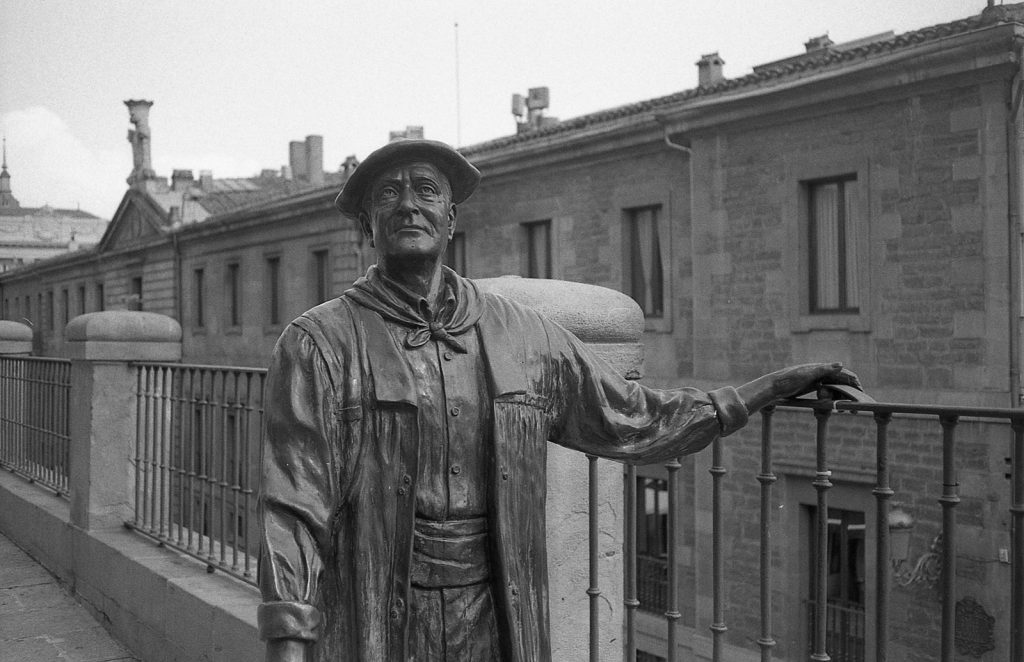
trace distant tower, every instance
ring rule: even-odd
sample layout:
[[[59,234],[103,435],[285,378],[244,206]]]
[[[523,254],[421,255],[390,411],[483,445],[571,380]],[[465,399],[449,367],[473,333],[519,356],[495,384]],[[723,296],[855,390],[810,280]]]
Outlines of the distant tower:
[[[128,141],[132,144],[133,160],[133,169],[127,180],[128,184],[132,186],[144,186],[146,181],[155,179],[155,173],[152,168],[150,147],[151,135],[148,119],[149,110],[154,102],[146,100],[125,100],[125,104],[129,110],[130,122],[136,127],[128,131]]]
[[[0,169],[0,208],[17,208],[21,206],[12,193],[10,181],[11,177],[9,173],[6,158],[6,136],[3,139],[3,146],[2,169]]]

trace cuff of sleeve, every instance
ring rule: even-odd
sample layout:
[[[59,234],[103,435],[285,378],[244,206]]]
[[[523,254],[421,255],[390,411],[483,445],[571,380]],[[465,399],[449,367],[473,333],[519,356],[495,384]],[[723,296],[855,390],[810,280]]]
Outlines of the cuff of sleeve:
[[[740,429],[746,425],[749,417],[746,405],[740,397],[735,388],[728,386],[707,393],[717,411],[717,415],[721,429],[721,436],[725,437]]]
[[[318,639],[316,631],[319,627],[321,619],[320,611],[311,605],[295,602],[288,602],[283,601],[259,604],[257,615],[259,633],[261,640],[286,639],[297,639],[307,641],[314,641]]]

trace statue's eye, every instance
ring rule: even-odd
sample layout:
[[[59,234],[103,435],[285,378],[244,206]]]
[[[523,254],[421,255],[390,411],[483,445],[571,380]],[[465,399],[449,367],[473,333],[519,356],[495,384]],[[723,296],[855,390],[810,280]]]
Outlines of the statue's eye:
[[[436,187],[431,184],[427,183],[423,183],[417,186],[417,190],[418,194],[424,196],[437,196],[437,191]]]
[[[378,192],[378,200],[391,200],[398,197],[398,190],[395,186],[387,185],[380,188]]]

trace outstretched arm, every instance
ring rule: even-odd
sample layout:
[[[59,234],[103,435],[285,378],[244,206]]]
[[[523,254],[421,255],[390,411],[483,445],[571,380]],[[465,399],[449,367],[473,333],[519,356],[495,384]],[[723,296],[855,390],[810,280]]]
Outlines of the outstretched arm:
[[[748,414],[753,414],[777,400],[798,396],[813,390],[820,384],[838,384],[860,388],[860,383],[856,375],[843,367],[841,363],[814,363],[789,367],[770,373],[738,387],[737,392],[746,405]]]

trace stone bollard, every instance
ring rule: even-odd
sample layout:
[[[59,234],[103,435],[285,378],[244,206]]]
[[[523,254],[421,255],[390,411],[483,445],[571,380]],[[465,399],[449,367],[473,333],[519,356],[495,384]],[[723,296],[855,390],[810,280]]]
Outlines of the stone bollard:
[[[8,320],[0,320],[0,356],[26,356],[32,353],[33,332],[30,326],[17,322]]]
[[[584,659],[589,646],[589,511],[589,461],[579,453],[551,443],[548,450],[547,485],[547,527],[552,660]],[[642,337],[644,322],[642,311],[631,298],[619,292],[598,286],[564,281],[507,277],[473,280],[482,291],[501,295],[535,310],[573,333],[620,374],[630,379],[640,379],[643,359]],[[623,591],[623,465],[611,461],[597,460],[599,546],[598,550],[599,630],[600,660],[621,661],[624,620]]]
[[[104,311],[84,314],[73,319],[67,324],[65,350],[71,361],[71,399],[69,415],[70,447],[69,481],[72,523],[84,529],[119,527],[133,515],[134,487],[133,455],[137,430],[137,377],[131,361],[179,361],[181,357],[181,327],[175,319],[154,313],[127,311]]]

